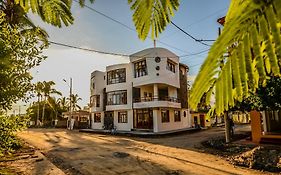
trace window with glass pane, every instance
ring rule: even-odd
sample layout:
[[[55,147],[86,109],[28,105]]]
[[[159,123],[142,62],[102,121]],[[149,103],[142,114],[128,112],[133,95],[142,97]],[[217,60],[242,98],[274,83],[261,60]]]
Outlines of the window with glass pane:
[[[169,122],[170,122],[169,114],[169,110],[161,110],[161,113],[162,123]]]
[[[113,84],[126,82],[126,69],[124,68],[120,69],[118,69],[110,71],[107,72],[107,85]]]
[[[107,93],[107,105],[118,105],[127,104],[127,91],[113,91],[115,92],[111,92]]]
[[[96,107],[100,107],[100,95],[95,95],[91,96],[90,102],[91,100],[91,106]]]
[[[134,70],[135,78],[147,75],[147,71],[146,60],[141,60],[143,61],[139,61],[135,63],[134,64]]]
[[[96,123],[100,123],[101,121],[101,113],[95,113],[94,116],[94,122]]]
[[[128,121],[127,115],[127,111],[121,111],[119,112],[118,113],[118,123],[127,123]]]
[[[175,110],[174,113],[174,121],[176,122],[180,122],[181,120],[180,111],[179,110]]]
[[[168,59],[167,64],[167,68],[166,66],[167,70],[168,70],[175,73],[175,69],[176,65],[175,63]]]

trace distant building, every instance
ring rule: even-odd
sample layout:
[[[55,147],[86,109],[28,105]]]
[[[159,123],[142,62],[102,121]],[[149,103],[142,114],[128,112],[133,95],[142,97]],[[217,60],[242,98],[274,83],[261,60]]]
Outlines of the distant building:
[[[157,132],[181,129],[191,127],[191,119],[188,104],[187,78],[188,66],[183,64],[179,63],[179,57],[167,49],[161,48],[149,48],[136,53],[130,56],[130,62],[125,64],[110,65],[106,67],[106,72],[96,71],[92,72],[91,77],[91,96],[90,100],[91,122],[91,129],[113,129],[127,131],[137,130],[144,131]]]

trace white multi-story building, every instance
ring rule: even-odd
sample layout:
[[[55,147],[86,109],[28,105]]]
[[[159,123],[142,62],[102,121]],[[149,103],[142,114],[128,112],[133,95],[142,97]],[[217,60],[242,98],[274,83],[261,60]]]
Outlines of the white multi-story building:
[[[131,55],[129,63],[106,66],[106,72],[96,71],[92,72],[91,77],[91,96],[90,100],[91,108],[91,129],[110,129],[114,128],[121,131],[132,131],[145,130],[153,132],[157,132],[187,128],[191,127],[191,119],[188,107],[187,78],[188,66],[179,63],[179,57],[167,49],[161,48],[149,48]]]

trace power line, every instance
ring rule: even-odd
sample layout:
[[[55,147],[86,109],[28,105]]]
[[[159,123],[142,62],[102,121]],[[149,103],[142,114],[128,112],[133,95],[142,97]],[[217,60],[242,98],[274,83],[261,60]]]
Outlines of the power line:
[[[113,18],[95,9],[85,4],[84,7],[85,7],[90,10],[108,19],[113,21],[122,26],[134,32],[136,32],[135,29],[125,24],[120,21]],[[166,43],[159,40],[157,40],[158,42],[171,48],[175,49],[184,53],[190,53],[186,51],[185,51],[174,46],[172,46]],[[79,1],[77,0],[72,0],[75,2],[79,4]],[[150,35],[149,38],[151,38]]]
[[[184,58],[182,57],[193,56],[198,55],[209,51],[211,49],[208,49],[204,50],[194,53],[184,55],[178,56],[182,58]]]
[[[93,49],[84,48],[76,46],[74,46],[70,45],[57,42],[51,41],[47,41],[52,44],[61,46],[71,48],[82,50],[92,52],[103,54],[109,55],[120,56],[125,57],[129,57],[129,55],[125,54],[115,53],[111,52],[101,51]]]
[[[200,23],[205,20],[213,16],[218,13],[226,10],[227,8],[227,7],[216,11],[215,12],[208,15],[198,20],[197,20],[194,22],[190,24],[185,27],[182,28],[185,29],[194,25]],[[162,39],[170,37],[176,34],[177,33],[173,33],[170,35],[162,37]]]
[[[177,25],[172,21],[171,22],[172,26],[173,25],[185,34],[195,41],[200,43],[206,46],[210,46],[210,45],[203,42],[203,41],[196,38],[192,36],[192,35],[185,31]]]
[[[117,53],[104,51],[93,49],[80,47],[71,45],[58,42],[52,41],[47,41],[51,44],[52,44],[65,47],[81,50],[91,52],[93,52],[101,54],[117,56],[126,57],[140,57],[138,58],[146,57],[147,53],[146,55],[138,56],[134,56],[127,54]],[[198,55],[205,52],[209,50],[208,48],[208,50],[204,50],[196,53],[186,54],[188,55],[176,56],[180,58],[188,56],[193,56]]]

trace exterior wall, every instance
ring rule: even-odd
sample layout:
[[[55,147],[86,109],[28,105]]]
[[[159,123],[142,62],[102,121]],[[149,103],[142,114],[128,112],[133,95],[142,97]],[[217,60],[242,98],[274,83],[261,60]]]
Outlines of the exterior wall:
[[[262,134],[261,117],[260,113],[256,111],[252,111],[250,112],[251,122],[252,137],[252,141],[256,143],[259,143],[261,139]]]
[[[106,72],[95,71],[92,73],[91,86],[91,95],[100,95],[100,108],[92,107],[91,110],[92,114],[91,116],[92,122],[91,127],[94,129],[103,129],[105,111],[113,111],[113,122],[117,130],[124,131],[131,131],[133,128],[133,109],[149,108],[153,108],[153,131],[156,132],[181,129],[191,127],[192,123],[190,113],[187,107],[181,105],[183,104],[169,99],[164,99],[167,101],[146,101],[137,103],[133,103],[132,98],[133,93],[132,91],[133,87],[140,88],[140,97],[143,98],[146,91],[148,96],[150,92],[154,98],[154,96],[158,97],[159,93],[159,88],[168,88],[168,96],[170,97],[177,98],[181,96],[178,94],[179,88],[186,88],[187,92],[187,84],[180,84],[180,68],[184,67],[186,81],[187,71],[187,66],[180,65],[178,56],[166,49],[160,48],[150,48],[137,53],[130,56],[131,63],[114,65],[106,67]],[[116,91],[121,91],[126,89],[127,93],[127,104],[121,105],[107,105],[105,104],[107,100],[103,101],[106,97],[106,93]],[[113,70],[120,69],[125,67],[126,71],[126,82],[107,85],[107,72]],[[146,63],[148,75],[135,78],[134,75],[134,62],[138,61],[146,58]],[[162,123],[161,118],[161,108],[169,109],[170,122],[166,123]],[[127,111],[127,123],[118,123],[118,111]],[[181,110],[181,122],[174,122],[174,110]],[[168,59],[175,64],[175,73],[166,69]],[[94,112],[101,112],[101,123],[95,123],[94,121]],[[158,64],[155,60],[155,57],[160,57],[161,60]],[[160,70],[156,70],[156,66],[160,66]],[[186,93],[185,102],[187,105],[187,97]],[[95,82],[95,88],[92,87],[93,82]],[[186,115],[184,118],[184,111],[186,111]]]
[[[106,92],[110,92],[114,91],[125,90],[127,91],[127,104],[123,105],[106,105],[106,111],[122,110],[127,109],[131,109],[132,107],[132,81],[131,72],[132,72],[131,68],[129,64],[120,64],[116,65],[108,66],[106,69],[107,72],[113,70],[124,68],[126,68],[126,82],[122,83],[118,83],[114,84],[106,85]],[[106,81],[107,79],[107,74],[106,76]]]
[[[161,84],[165,84],[178,88],[180,87],[179,80],[179,57],[166,49],[160,48],[151,48],[142,51],[135,54],[131,55],[130,60],[131,70],[133,70],[134,70],[134,62],[140,61],[141,60],[146,59],[146,62],[148,75],[140,77],[134,78],[133,79],[133,86],[136,87],[144,85],[157,83]],[[167,60],[168,58],[176,64],[175,71],[175,73],[170,71],[166,69],[167,64]],[[155,62],[155,57],[160,57],[161,61],[158,63]],[[156,70],[156,66],[160,66],[160,70]],[[131,76],[134,77],[134,71],[132,71],[132,72]],[[158,73],[159,75],[156,74]]]
[[[148,108],[155,107],[168,107],[180,109],[181,108],[181,104],[179,103],[167,101],[148,101],[146,102],[133,103],[134,109]]]
[[[115,110],[117,111],[114,111],[114,125],[115,125],[117,130],[124,131],[131,131],[131,130],[133,127],[133,110],[126,110],[127,112],[127,118],[128,122],[126,123],[118,123],[118,114],[119,110]]]
[[[206,118],[206,113],[191,113],[191,119],[192,127],[195,127],[195,119],[197,116],[197,118],[198,123],[196,123],[202,127],[204,126],[205,127],[210,127],[212,123],[212,121]],[[200,117],[201,116],[203,116],[203,123],[201,122]]]
[[[103,91],[105,87],[105,72],[98,71],[94,71],[91,75],[91,81],[90,86],[91,96],[94,95],[100,95],[100,107],[91,106],[91,112],[98,111],[103,111],[103,106],[105,105],[103,101],[104,95]],[[94,85],[96,87],[93,87],[93,83]]]
[[[154,127],[154,132],[159,132],[172,130],[176,130],[185,128],[189,128],[190,127],[190,123],[189,118],[190,120],[190,114],[188,110],[186,109],[181,110],[181,121],[177,122],[174,121],[174,110],[176,109],[170,108],[169,109],[170,122],[167,122],[163,123],[162,120],[161,113],[161,109],[159,110],[153,110],[153,123],[155,120]],[[186,111],[186,117],[184,117],[183,112],[184,111]],[[156,115],[156,116],[154,115],[155,113]]]
[[[98,112],[101,113],[101,122],[96,122],[98,123],[94,122],[94,113],[91,113],[91,122],[92,120],[91,127],[93,129],[103,129],[104,121],[104,112]]]
[[[178,97],[180,100],[182,109],[183,108],[188,108],[188,86],[187,79],[188,67],[182,64],[180,64],[180,74],[179,72],[180,80],[180,88],[178,92],[179,92]]]

